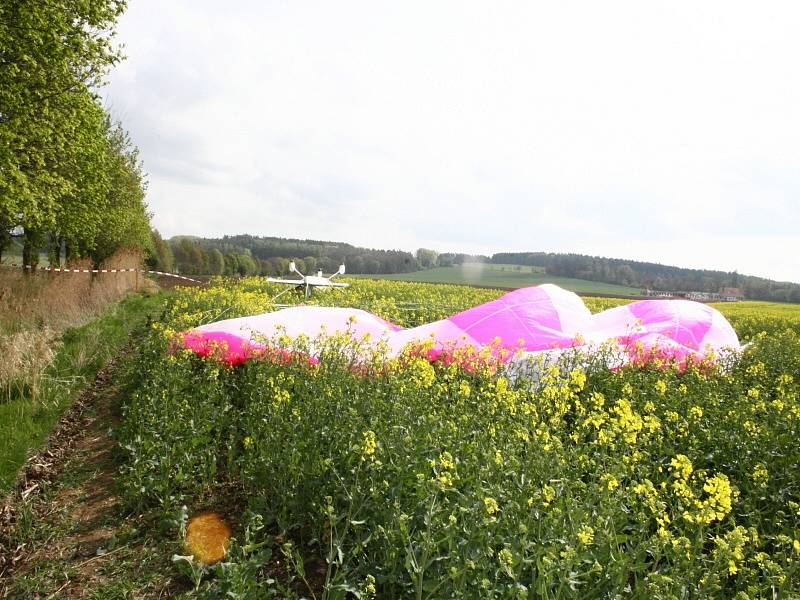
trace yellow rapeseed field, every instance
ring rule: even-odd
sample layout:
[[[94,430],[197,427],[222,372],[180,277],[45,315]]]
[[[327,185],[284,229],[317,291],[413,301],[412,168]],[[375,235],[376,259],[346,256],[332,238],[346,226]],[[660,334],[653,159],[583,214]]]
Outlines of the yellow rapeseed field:
[[[125,496],[131,506],[160,505],[167,514],[184,504],[201,507],[206,497],[234,486],[241,491],[241,528],[229,545],[225,567],[209,571],[204,590],[243,597],[410,598],[730,598],[794,597],[800,594],[800,316],[797,307],[758,303],[719,305],[749,345],[740,355],[723,356],[716,365],[683,369],[640,365],[609,371],[603,356],[568,355],[557,365],[543,366],[536,380],[514,377],[482,356],[467,356],[448,364],[427,361],[417,351],[393,358],[376,354],[355,365],[356,342],[341,336],[321,342],[318,364],[303,359],[304,342],[288,342],[293,360],[254,360],[234,369],[178,349],[177,333],[200,323],[270,310],[280,289],[255,278],[179,291],[139,352],[136,387],[127,405],[119,437],[125,458],[121,473]],[[313,303],[363,308],[406,327],[431,321],[498,297],[502,292],[453,286],[361,281],[349,288],[316,295]],[[265,545],[281,553],[285,572],[278,577],[263,569]],[[586,302],[595,312],[620,302],[591,298]],[[323,565],[324,577],[308,579],[304,564]],[[277,302],[296,303],[302,299],[286,293]]]

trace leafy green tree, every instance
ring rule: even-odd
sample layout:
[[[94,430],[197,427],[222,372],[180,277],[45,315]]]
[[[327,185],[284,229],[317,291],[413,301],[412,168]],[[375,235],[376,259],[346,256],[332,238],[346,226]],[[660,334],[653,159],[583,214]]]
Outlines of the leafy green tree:
[[[24,258],[27,264],[37,264],[39,247],[47,240],[53,260],[58,260],[62,243],[66,244],[67,258],[90,256],[98,263],[122,246],[150,249],[152,241],[145,198],[146,187],[137,151],[120,125],[112,123],[99,103],[96,91],[110,68],[122,57],[113,45],[114,27],[126,4],[125,0],[36,0],[3,0],[0,4],[0,224],[25,228]]]
[[[182,238],[172,238],[170,241],[175,258],[176,267],[182,272],[188,274],[205,274],[209,272],[208,257],[204,249],[196,238],[180,237]]]
[[[27,231],[23,242],[22,259],[24,265],[28,265],[34,268],[38,267],[39,261],[39,250],[43,245],[45,240],[43,233],[39,230],[30,230]]]
[[[258,268],[256,264],[253,260],[251,256],[245,254],[241,254],[237,256],[238,268],[238,273],[243,276],[249,276],[257,274]]]
[[[371,274],[376,274],[381,273],[381,263],[377,258],[373,257],[368,257],[364,262],[364,273]]]
[[[350,259],[346,262],[347,270],[351,273],[364,273],[364,261],[361,255],[356,255]]]
[[[224,255],[225,267],[225,275],[233,275],[238,274],[239,265],[238,264],[238,256],[234,253],[228,253]]]
[[[423,268],[431,268],[437,266],[438,254],[436,251],[429,249],[423,248],[419,248],[416,252],[416,258],[419,264]]]
[[[73,177],[81,154],[96,155],[98,142],[87,102],[91,90],[100,86],[107,71],[121,56],[112,46],[113,28],[125,5],[123,0],[104,0],[65,2],[58,0],[4,0],[0,5],[0,221],[24,227],[29,240],[26,254],[31,255],[31,244],[55,227],[59,204],[79,189]]]
[[[113,124],[109,117],[104,117],[105,173],[108,185],[105,190],[105,197],[95,197],[94,208],[105,207],[97,222],[97,229],[93,240],[91,254],[95,262],[100,262],[121,247],[141,248],[151,252],[153,240],[150,228],[150,218],[145,201],[146,183],[137,148],[132,143],[128,134],[119,123]]]
[[[225,261],[223,255],[219,249],[215,248],[208,254],[209,258],[208,262],[209,266],[209,274],[214,275],[221,275],[225,273]]]
[[[278,257],[273,259],[274,263],[274,273],[277,275],[283,276],[288,274],[289,260],[285,258]]]
[[[151,230],[152,247],[152,251],[148,261],[151,267],[162,272],[172,272],[174,269],[174,257],[169,244],[164,240],[156,229]]]
[[[68,254],[67,259],[86,256],[94,249],[96,240],[103,218],[109,213],[108,200],[111,185],[105,129],[105,114],[87,91],[79,96],[73,96],[77,106],[71,121],[76,141],[64,150],[62,163],[54,166],[54,170],[69,185],[54,202],[52,219],[48,221],[47,231],[67,241]]]

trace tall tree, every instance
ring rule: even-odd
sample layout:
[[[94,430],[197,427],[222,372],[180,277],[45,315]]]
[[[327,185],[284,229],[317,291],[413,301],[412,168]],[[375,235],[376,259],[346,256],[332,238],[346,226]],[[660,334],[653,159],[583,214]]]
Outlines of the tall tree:
[[[138,150],[133,144],[128,134],[119,123],[112,125],[111,118],[105,117],[104,124],[106,174],[109,184],[105,192],[105,198],[97,198],[95,206],[102,206],[106,208],[100,216],[91,254],[97,263],[102,260],[123,246],[151,250],[150,219],[145,201],[146,183]]]
[[[423,248],[419,248],[416,252],[416,257],[417,261],[422,268],[431,268],[437,266],[438,257],[438,253],[434,250]]]
[[[258,268],[256,264],[250,256],[246,254],[238,254],[237,257],[238,269],[238,273],[243,276],[249,276],[257,274]]]
[[[213,248],[209,255],[209,274],[214,275],[222,275],[225,271],[225,261],[223,255],[218,248]]]
[[[151,233],[152,239],[152,253],[149,262],[154,269],[164,272],[171,272],[174,268],[174,257],[171,249],[168,243],[164,240],[156,229],[153,229]]]
[[[318,268],[318,262],[316,257],[312,256],[306,256],[303,260],[304,263],[309,275],[315,275]]]
[[[85,254],[93,249],[95,236],[108,212],[103,200],[107,198],[113,177],[106,171],[107,145],[103,112],[98,105],[95,90],[101,85],[108,69],[122,57],[112,44],[116,20],[125,8],[125,0],[36,0],[3,0],[0,4],[0,223],[25,227],[25,257],[35,262],[37,249],[45,237],[68,239],[70,251]]]

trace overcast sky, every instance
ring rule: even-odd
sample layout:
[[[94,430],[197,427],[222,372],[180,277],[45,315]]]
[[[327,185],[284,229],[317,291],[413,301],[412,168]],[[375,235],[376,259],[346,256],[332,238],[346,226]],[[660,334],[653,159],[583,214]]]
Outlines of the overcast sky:
[[[182,1],[130,0],[117,36],[129,58],[114,69],[104,93],[112,115],[122,120],[140,149],[149,178],[148,201],[161,234],[215,236],[238,233],[344,241],[369,247],[489,253],[500,251],[567,251],[745,273],[800,282],[800,2],[673,1],[588,2],[346,1]]]

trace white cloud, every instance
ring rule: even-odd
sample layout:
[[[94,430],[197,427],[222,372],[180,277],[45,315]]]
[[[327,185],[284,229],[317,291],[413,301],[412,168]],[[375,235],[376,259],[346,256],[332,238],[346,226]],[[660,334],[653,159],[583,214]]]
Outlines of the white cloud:
[[[431,247],[459,251],[547,250],[578,251],[689,266],[707,266],[800,281],[800,263],[792,257],[800,246],[800,79],[792,75],[800,49],[800,8],[791,1],[758,5],[741,2],[563,2],[238,2],[233,6],[209,2],[133,0],[119,30],[129,58],[114,71],[107,99],[140,146],[151,179],[149,201],[163,235],[241,233],[333,239],[377,247]]]

